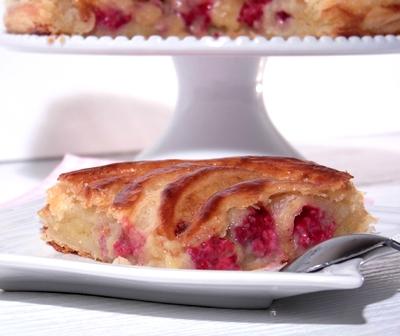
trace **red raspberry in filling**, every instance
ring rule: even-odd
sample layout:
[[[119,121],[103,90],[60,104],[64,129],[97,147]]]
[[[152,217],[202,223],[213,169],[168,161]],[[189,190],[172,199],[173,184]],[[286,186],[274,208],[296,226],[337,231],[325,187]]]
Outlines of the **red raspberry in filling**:
[[[104,227],[101,228],[100,233],[99,241],[99,245],[101,256],[102,258],[106,258],[108,254],[107,243],[107,238],[109,237],[110,231],[109,233],[109,228],[104,226]]]
[[[269,211],[262,207],[258,208],[249,207],[247,216],[246,216],[240,226],[234,227],[234,235],[239,244],[245,247],[249,247],[254,255],[257,257],[264,257],[269,254],[278,250],[279,246],[277,234],[274,221]]]
[[[212,0],[186,0],[184,3],[184,9],[181,10],[180,14],[184,21],[186,25],[189,29],[195,33],[200,33],[205,31],[209,26],[211,22],[210,11],[212,7]]]
[[[247,0],[243,5],[239,14],[239,16],[238,21],[246,24],[250,27],[254,28],[256,24],[256,23],[260,22],[263,16],[264,12],[264,6],[273,0]]]
[[[306,249],[318,244],[324,241],[333,237],[336,226],[336,224],[334,221],[327,218],[325,212],[318,208],[308,205],[303,207],[301,213],[295,217],[294,223],[294,227],[293,236],[296,244],[300,247]]]
[[[237,262],[237,256],[234,244],[229,240],[225,238],[213,237],[208,240],[202,243],[196,247],[192,247],[188,248],[188,253],[191,257],[192,260],[195,265],[196,269],[228,270],[239,270],[240,268]]]
[[[291,15],[285,11],[283,10],[276,12],[275,17],[276,15],[276,21],[277,19],[278,23],[283,24],[288,21],[291,17]]]
[[[129,22],[132,18],[130,14],[125,14],[122,10],[115,8],[105,8],[107,9],[94,8],[94,12],[96,19],[96,24],[102,26],[106,27],[111,30],[114,31],[118,29],[122,26]]]
[[[189,224],[187,222],[183,221],[182,221],[178,223],[174,231],[175,235],[177,236],[181,234],[188,228]]]
[[[132,256],[136,257],[141,251],[145,243],[145,239],[143,235],[137,230],[133,226],[127,219],[124,219],[122,225],[122,230],[119,238],[113,245],[114,252],[117,256],[126,257]]]

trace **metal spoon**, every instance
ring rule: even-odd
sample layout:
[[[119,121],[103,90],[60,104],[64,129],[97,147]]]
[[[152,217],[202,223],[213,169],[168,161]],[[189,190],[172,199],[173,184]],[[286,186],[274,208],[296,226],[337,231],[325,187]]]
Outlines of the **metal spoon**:
[[[285,272],[303,272],[307,273],[316,272],[332,265],[337,264],[355,258],[362,258],[365,262],[379,256],[387,255],[400,250],[400,244],[397,240],[373,234],[353,234],[333,238],[319,244],[309,250],[304,254],[281,270]]]

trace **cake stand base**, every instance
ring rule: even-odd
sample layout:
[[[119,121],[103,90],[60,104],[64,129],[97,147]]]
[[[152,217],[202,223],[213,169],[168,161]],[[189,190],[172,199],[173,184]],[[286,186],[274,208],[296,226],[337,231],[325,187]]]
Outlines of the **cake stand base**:
[[[155,146],[139,155],[139,159],[164,159],[168,158],[197,159],[213,157],[244,155],[266,155],[299,157],[299,155],[278,132],[268,116],[264,105],[262,87],[262,79],[264,71],[265,58],[253,56],[175,56],[174,61],[179,81],[179,95],[176,109],[171,122],[166,132]]]

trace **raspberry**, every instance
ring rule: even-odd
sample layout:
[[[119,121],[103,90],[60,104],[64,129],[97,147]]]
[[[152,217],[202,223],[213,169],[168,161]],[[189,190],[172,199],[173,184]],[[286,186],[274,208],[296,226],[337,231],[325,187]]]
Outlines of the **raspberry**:
[[[111,30],[116,30],[130,21],[132,18],[130,14],[125,14],[122,10],[115,8],[108,8],[102,9],[98,8],[94,8],[94,13],[96,17],[96,21],[97,25],[104,26]]]
[[[243,220],[240,226],[235,227],[234,231],[235,237],[238,243],[245,247],[250,247],[253,254],[257,257],[264,257],[269,254],[278,250],[278,238],[274,221],[270,213],[264,207],[256,208],[250,207],[247,215]]]
[[[325,212],[318,208],[308,205],[303,207],[301,213],[295,217],[294,224],[294,228],[293,235],[296,245],[304,249],[307,249],[333,237],[336,226],[336,224],[333,220],[329,220],[326,216]]]
[[[207,30],[211,22],[210,11],[212,7],[212,0],[206,0],[199,2],[197,1],[194,3],[187,1],[187,5],[189,9],[186,11],[182,11],[180,14],[184,21],[187,27],[191,30],[195,32],[201,32]]]
[[[247,0],[243,5],[240,11],[238,21],[244,23],[250,27],[255,27],[256,23],[260,22],[263,16],[264,12],[264,6],[273,0]]]
[[[127,219],[123,219],[122,226],[122,230],[119,238],[113,245],[114,252],[118,256],[125,257],[132,256],[136,257],[141,251],[145,243],[145,239],[143,235],[137,230],[133,226]]]
[[[100,252],[102,258],[106,258],[108,253],[107,244],[107,239],[109,235],[109,234],[106,233],[104,229],[103,229],[100,234],[99,240],[99,244]]]
[[[275,16],[278,23],[283,24],[289,19],[291,18],[291,15],[285,11],[283,10],[276,12]]]
[[[208,240],[202,243],[196,247],[192,247],[188,248],[188,253],[191,257],[192,260],[195,265],[196,269],[230,270],[239,270],[240,268],[237,262],[237,256],[233,242],[225,238],[213,237]]]
[[[189,224],[188,223],[184,221],[180,221],[177,225],[174,231],[175,235],[177,236],[183,233],[189,226]]]

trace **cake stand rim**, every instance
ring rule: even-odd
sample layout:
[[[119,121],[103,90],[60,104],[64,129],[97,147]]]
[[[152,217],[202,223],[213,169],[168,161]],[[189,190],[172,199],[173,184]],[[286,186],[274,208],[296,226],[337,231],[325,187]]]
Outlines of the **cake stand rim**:
[[[216,38],[209,36],[198,38],[191,36],[185,38],[152,36],[147,38],[140,36],[129,38],[121,36],[115,37],[104,36],[100,37],[94,36],[85,37],[78,35],[69,36],[65,35],[54,36],[22,34],[15,34],[0,32],[0,45],[16,50],[30,52],[72,54],[96,54],[119,55],[167,55],[171,56],[188,55],[198,55],[275,56],[326,55],[351,55],[400,53],[400,35],[389,35],[338,37],[331,37],[327,36],[319,37],[310,36],[302,37],[293,36],[288,38],[276,37],[269,39],[262,37],[251,38],[244,36],[233,38],[223,36]]]

